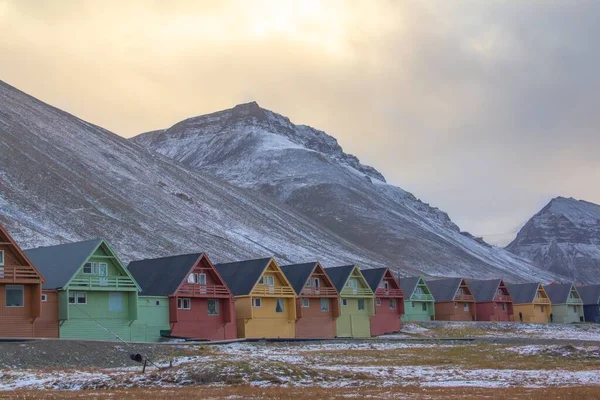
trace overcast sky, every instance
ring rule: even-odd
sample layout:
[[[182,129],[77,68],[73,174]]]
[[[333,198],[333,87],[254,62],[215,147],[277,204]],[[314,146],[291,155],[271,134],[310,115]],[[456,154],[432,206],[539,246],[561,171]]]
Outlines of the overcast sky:
[[[513,232],[555,195],[569,196],[600,203],[600,1],[425,1],[213,1],[86,1],[0,0],[0,79],[47,102],[125,137],[171,125],[183,119],[252,101],[289,117],[293,122],[311,125],[336,137],[345,150],[380,170],[393,183],[447,212],[460,227],[493,241]]]

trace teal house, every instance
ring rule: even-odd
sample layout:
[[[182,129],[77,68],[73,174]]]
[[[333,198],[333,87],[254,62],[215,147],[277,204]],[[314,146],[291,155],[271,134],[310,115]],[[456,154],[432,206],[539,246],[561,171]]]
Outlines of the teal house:
[[[410,277],[408,278],[402,278],[398,280],[401,288],[404,294],[405,312],[402,317],[402,321],[430,321],[435,319],[435,300],[424,280],[420,277]]]
[[[138,293],[140,289],[135,280],[125,268],[106,240],[100,238],[86,241],[47,247],[42,247],[26,250],[25,253],[46,278],[47,282],[43,286],[44,291],[56,291],[58,300],[59,338],[82,339],[115,341],[117,337],[125,341],[146,341],[144,326],[135,323],[138,319]]]

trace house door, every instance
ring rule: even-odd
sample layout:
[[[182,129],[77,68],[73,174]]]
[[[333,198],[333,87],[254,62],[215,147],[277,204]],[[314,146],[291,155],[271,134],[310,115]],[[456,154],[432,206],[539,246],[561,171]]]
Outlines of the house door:
[[[108,267],[107,263],[99,263],[98,265],[99,285],[102,286],[108,286],[108,277],[107,279],[108,273]]]

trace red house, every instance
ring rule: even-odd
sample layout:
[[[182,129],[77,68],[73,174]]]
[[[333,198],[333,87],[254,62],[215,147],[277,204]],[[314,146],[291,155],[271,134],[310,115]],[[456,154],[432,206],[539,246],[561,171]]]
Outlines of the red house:
[[[375,295],[375,314],[371,319],[371,336],[377,336],[400,331],[401,327],[401,318],[404,313],[404,294],[390,268],[385,268],[365,269],[360,270],[362,273]]]
[[[140,299],[145,296],[167,296],[169,303],[169,314],[170,336],[175,337],[211,340],[228,340],[237,338],[237,330],[233,296],[221,277],[205,253],[190,254],[130,262],[128,269],[141,287]]]
[[[319,262],[282,266],[281,269],[296,293],[296,338],[334,338],[336,334],[336,321],[340,314],[338,298],[339,294],[333,283]]]
[[[473,280],[469,279],[467,283],[475,299],[476,305],[476,315],[477,321],[513,321],[513,302],[508,290],[502,279],[484,280]]]

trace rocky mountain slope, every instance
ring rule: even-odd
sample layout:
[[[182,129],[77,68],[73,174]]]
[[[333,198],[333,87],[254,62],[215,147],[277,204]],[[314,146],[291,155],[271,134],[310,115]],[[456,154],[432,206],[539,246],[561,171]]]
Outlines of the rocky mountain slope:
[[[515,240],[506,247],[511,252],[529,259],[542,268],[551,272],[566,276],[575,281],[590,283],[600,283],[600,205],[571,198],[557,197],[531,218],[519,232]]]
[[[368,266],[385,265],[389,259],[343,239],[285,205],[270,200],[259,194],[235,187],[205,173],[190,170],[178,163],[156,153],[152,153],[119,136],[48,105],[0,81],[0,221],[24,248],[82,240],[100,236],[110,240],[118,252],[125,260],[205,250],[215,262],[222,262],[275,255],[282,263],[310,261],[321,258],[326,265],[355,262]]]
[[[151,151],[160,153],[194,169],[213,175],[238,187],[262,193],[295,209],[319,225],[359,247],[368,249],[386,260],[386,264],[403,271],[415,269],[434,275],[491,276],[506,276],[510,279],[547,279],[550,275],[542,274],[526,262],[501,249],[492,247],[468,234],[461,232],[445,213],[418,200],[410,193],[386,183],[382,174],[371,167],[361,164],[357,158],[344,152],[335,139],[321,131],[302,125],[294,125],[288,118],[261,108],[255,103],[247,103],[227,110],[185,120],[166,130],[149,132],[133,138],[133,142]]]

